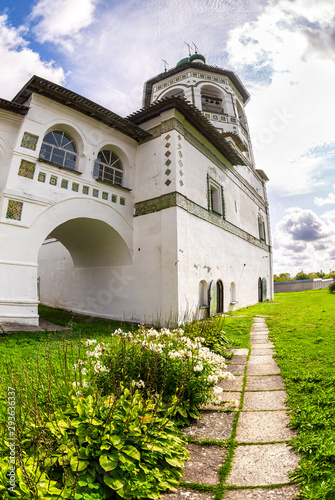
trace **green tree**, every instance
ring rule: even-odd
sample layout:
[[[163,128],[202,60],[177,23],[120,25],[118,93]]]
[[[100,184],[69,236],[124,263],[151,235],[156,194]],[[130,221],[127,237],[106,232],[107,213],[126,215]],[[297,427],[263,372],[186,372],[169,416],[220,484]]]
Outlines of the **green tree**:
[[[294,279],[297,280],[301,280],[310,279],[308,275],[302,271],[298,272]]]

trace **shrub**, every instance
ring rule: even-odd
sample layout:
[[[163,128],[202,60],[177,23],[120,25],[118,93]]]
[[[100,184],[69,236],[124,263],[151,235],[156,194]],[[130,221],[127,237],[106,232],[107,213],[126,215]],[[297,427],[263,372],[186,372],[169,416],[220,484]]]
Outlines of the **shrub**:
[[[91,394],[79,397],[72,393],[71,403],[66,409],[60,408],[52,414],[47,415],[40,409],[32,409],[26,416],[23,429],[18,435],[19,447],[17,456],[18,460],[16,498],[52,500],[63,498],[67,500],[125,498],[159,498],[159,492],[168,489],[175,489],[182,474],[184,461],[190,458],[183,446],[184,440],[170,418],[173,411],[174,400],[168,409],[157,396],[146,400],[138,390],[122,388],[118,397],[111,395],[106,398],[91,388]],[[9,471],[7,457],[1,463],[2,485],[6,484],[6,475]]]
[[[329,290],[331,293],[335,291],[335,281],[329,285]]]

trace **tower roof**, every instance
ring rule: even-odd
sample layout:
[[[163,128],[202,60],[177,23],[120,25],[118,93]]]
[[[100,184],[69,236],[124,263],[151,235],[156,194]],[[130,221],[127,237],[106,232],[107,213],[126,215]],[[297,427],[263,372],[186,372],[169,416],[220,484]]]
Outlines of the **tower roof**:
[[[201,62],[196,59],[192,59],[195,55],[199,59],[205,60],[205,57],[200,54],[194,54],[194,55],[183,59],[173,68],[171,70],[163,72],[147,81],[144,87],[143,106],[149,106],[153,85],[162,80],[170,77],[180,72],[189,68],[199,69],[197,70],[207,71],[228,77],[242,96],[243,102],[245,104],[249,101],[250,95],[237,75],[233,71],[206,64]]]

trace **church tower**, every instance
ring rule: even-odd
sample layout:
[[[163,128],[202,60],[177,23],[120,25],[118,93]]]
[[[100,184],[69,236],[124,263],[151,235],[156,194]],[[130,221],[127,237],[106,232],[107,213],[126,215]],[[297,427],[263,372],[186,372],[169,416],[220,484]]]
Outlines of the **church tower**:
[[[243,155],[250,167],[254,167],[254,160],[246,115],[244,109],[250,97],[246,89],[236,74],[232,71],[208,65],[204,56],[196,53],[179,61],[175,67],[157,76],[146,82],[144,89],[143,106],[147,106],[168,97],[179,96],[185,99],[203,113],[206,118],[239,153]]]

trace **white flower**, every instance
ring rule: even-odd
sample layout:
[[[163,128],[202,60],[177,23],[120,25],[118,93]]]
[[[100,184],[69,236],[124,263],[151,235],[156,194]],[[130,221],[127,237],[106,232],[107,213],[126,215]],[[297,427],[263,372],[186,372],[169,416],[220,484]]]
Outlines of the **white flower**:
[[[224,390],[220,387],[216,386],[214,386],[213,391],[214,395],[216,396],[222,393],[223,391]]]
[[[87,373],[87,369],[86,368],[82,368],[81,373],[82,375],[86,375]]]
[[[79,387],[81,385],[80,382],[75,382],[77,381],[73,382],[72,381],[72,385],[75,389],[75,387]]]
[[[201,372],[203,369],[203,364],[200,362],[198,363],[194,366],[193,370],[197,372]]]
[[[78,397],[82,395],[82,392],[81,391],[77,391],[76,394],[77,398]]]
[[[86,347],[87,346],[93,345],[98,341],[94,339],[91,340],[87,339],[85,343]]]
[[[88,382],[84,381],[83,382],[83,386],[84,388],[88,388],[90,384]]]
[[[144,388],[145,386],[145,384],[143,380],[140,380],[135,382],[135,386],[139,388]]]

